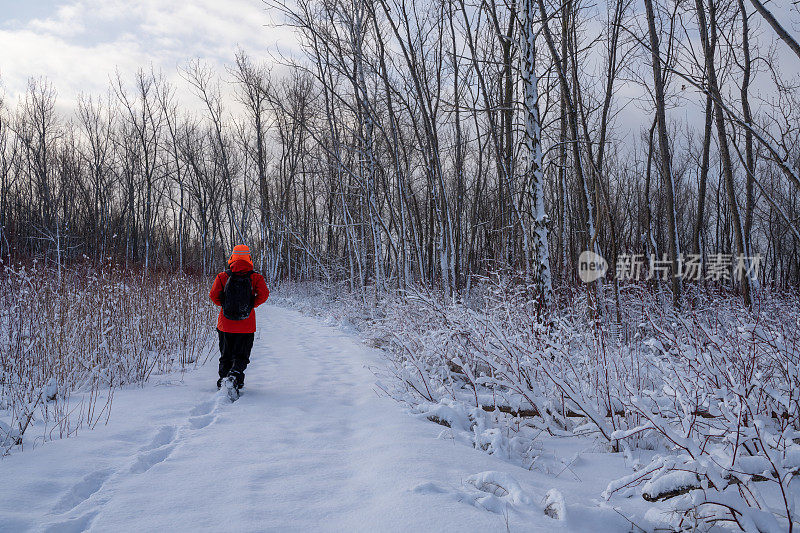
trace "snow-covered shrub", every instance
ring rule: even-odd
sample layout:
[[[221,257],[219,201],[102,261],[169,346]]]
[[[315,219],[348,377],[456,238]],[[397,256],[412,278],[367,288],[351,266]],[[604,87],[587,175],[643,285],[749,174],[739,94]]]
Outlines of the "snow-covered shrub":
[[[25,442],[24,435],[33,422],[40,421],[44,440],[68,436],[84,425],[91,427],[108,417],[115,387],[132,384],[143,385],[151,375],[194,367],[204,356],[209,345],[212,306],[206,297],[206,281],[187,277],[154,273],[126,272],[107,267],[98,269],[81,265],[57,271],[34,264],[32,268],[5,266],[0,277],[0,410],[0,421],[15,431],[16,438],[0,446],[0,455],[18,442]],[[79,399],[69,402],[76,391]]]
[[[355,329],[360,331],[366,328],[369,322],[382,315],[385,300],[376,300],[376,293],[373,288],[363,287],[356,291],[351,291],[349,283],[343,282],[322,283],[315,281],[302,281],[282,280],[271,286],[270,303],[276,305],[281,305],[295,308],[306,314],[313,315],[328,320],[337,325]],[[383,295],[385,299],[390,295]]]
[[[467,437],[473,446],[534,469],[540,459],[532,445],[537,431],[568,435],[594,435],[609,451],[656,450],[652,463],[638,466],[630,477],[612,482],[604,494],[608,499],[635,490],[660,513],[658,520],[671,528],[700,528],[718,525],[765,531],[783,529],[795,520],[794,501],[800,495],[791,482],[800,470],[800,313],[797,296],[763,297],[754,311],[741,310],[736,298],[689,289],[686,311],[680,316],[640,285],[623,288],[618,315],[612,306],[597,320],[588,319],[580,293],[563,296],[559,310],[544,321],[525,286],[498,278],[484,283],[478,298],[474,291],[469,303],[448,300],[434,293],[416,290],[384,300],[384,317],[371,320],[368,333],[392,353],[392,379],[381,383],[386,393],[411,405],[414,412]]]
[[[785,530],[798,519],[793,506],[800,495],[795,478],[800,468],[800,299],[796,294],[760,294],[752,310],[742,309],[739,297],[708,287],[686,286],[685,309],[676,314],[668,299],[644,285],[622,285],[618,298],[603,297],[600,317],[588,316],[585,291],[561,289],[554,313],[544,318],[526,285],[501,275],[486,280],[457,301],[421,287],[377,296],[370,290],[352,294],[342,286],[286,285],[287,303],[360,329],[370,343],[387,351],[391,364],[388,377],[379,371],[379,387],[396,400],[407,403],[417,416],[443,426],[443,435],[520,465],[556,476],[565,466],[537,448],[537,436],[543,431],[556,435],[595,437],[601,449],[631,457],[632,474],[610,482],[603,495],[608,499],[637,495],[653,506],[646,519],[660,529],[687,530],[720,527],[758,531]],[[557,516],[557,497],[546,503]]]
[[[565,520],[566,516],[566,506],[563,495],[556,489],[550,489],[545,496],[544,511],[545,515],[557,520]]]
[[[613,434],[621,439],[643,434],[658,435],[672,455],[658,455],[634,477],[610,485],[605,495],[610,496],[621,489],[639,485],[643,497],[650,501],[676,499],[670,504],[673,527],[682,527],[699,519],[706,523],[732,523],[745,530],[778,531],[797,519],[794,509],[795,489],[791,483],[800,470],[800,383],[800,331],[797,326],[797,310],[781,309],[776,305],[756,313],[739,313],[724,306],[714,312],[695,312],[686,317],[671,316],[669,321],[650,319],[655,335],[645,342],[651,349],[643,352],[655,386],[630,390],[623,400],[627,409],[641,416],[640,426]]]

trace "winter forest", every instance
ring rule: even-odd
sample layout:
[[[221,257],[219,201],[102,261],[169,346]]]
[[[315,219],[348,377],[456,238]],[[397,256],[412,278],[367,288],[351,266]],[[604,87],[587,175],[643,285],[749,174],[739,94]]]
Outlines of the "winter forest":
[[[50,264],[82,258],[154,269],[174,267],[205,274],[236,241],[251,242],[269,279],[347,281],[352,289],[368,285],[380,292],[417,283],[455,294],[471,285],[473,277],[499,271],[541,281],[542,287],[576,284],[579,251],[593,248],[613,263],[620,253],[652,255],[675,262],[680,254],[761,254],[758,284],[781,290],[797,286],[800,274],[796,194],[798,187],[798,43],[760,1],[610,3],[602,8],[575,0],[558,3],[350,3],[304,2],[264,6],[298,33],[302,54],[267,60],[239,52],[227,72],[213,72],[196,60],[182,65],[182,74],[203,106],[200,112],[187,112],[163,76],[148,69],[118,74],[105,94],[83,94],[73,115],[57,113],[57,87],[47,79],[33,78],[19,102],[3,101],[0,129],[2,256],[39,255]],[[750,284],[720,283],[750,302]]]
[[[281,30],[295,39],[269,50],[230,48],[225,68],[187,55],[171,73],[147,63],[134,70],[117,67],[102,92],[81,92],[73,103],[61,101],[58,79],[31,74],[23,91],[3,92],[3,51],[0,56],[0,452],[0,471],[66,437],[82,438],[122,416],[129,389],[152,387],[210,369],[215,363],[214,306],[205,295],[236,244],[247,244],[273,295],[259,322],[294,328],[284,309],[337,325],[382,355],[368,363],[368,385],[442,438],[496,466],[449,487],[444,479],[402,488],[419,498],[448,498],[456,514],[477,509],[493,528],[590,531],[593,523],[608,531],[792,531],[800,522],[800,189],[800,3],[788,0],[255,0],[265,33]],[[109,507],[90,508],[94,492],[74,506],[57,504],[61,526],[92,515],[80,530],[114,528]],[[197,420],[248,405],[242,401],[200,413],[155,450],[187,446],[191,431],[207,431]],[[35,530],[43,523],[8,511],[9,530]],[[585,486],[567,484],[565,472],[594,479]],[[448,530],[429,521],[415,530]],[[408,523],[395,523],[386,530],[413,530]]]

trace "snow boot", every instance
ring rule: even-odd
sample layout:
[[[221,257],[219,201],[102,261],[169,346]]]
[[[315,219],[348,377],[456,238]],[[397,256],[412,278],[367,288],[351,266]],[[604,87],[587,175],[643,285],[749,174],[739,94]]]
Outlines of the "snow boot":
[[[228,377],[233,379],[237,390],[241,390],[244,384],[244,376],[242,372],[235,370],[229,371]]]
[[[238,390],[235,377],[230,375],[223,379],[221,384],[225,391],[228,397],[231,402],[235,402],[239,397],[239,388]]]

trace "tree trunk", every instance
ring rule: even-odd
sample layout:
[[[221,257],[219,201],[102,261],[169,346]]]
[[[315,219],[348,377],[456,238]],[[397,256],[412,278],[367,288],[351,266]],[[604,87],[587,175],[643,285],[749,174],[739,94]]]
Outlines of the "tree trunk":
[[[681,281],[678,275],[678,259],[680,251],[678,240],[671,157],[666,121],[664,84],[659,49],[658,32],[656,28],[653,0],[645,0],[646,13],[648,25],[654,83],[657,128],[659,141],[660,167],[667,201],[668,247],[672,266],[671,275],[671,284],[673,295],[673,304],[676,309],[681,307]]]

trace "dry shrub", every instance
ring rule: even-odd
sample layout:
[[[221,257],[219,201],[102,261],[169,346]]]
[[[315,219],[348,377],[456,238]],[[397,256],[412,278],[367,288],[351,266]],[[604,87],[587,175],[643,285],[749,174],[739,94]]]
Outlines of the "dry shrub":
[[[0,277],[0,436],[0,454],[9,452],[15,445],[26,442],[25,433],[37,422],[42,428],[44,440],[69,436],[85,425],[92,427],[108,417],[115,387],[127,385],[142,385],[153,375],[193,368],[207,356],[210,340],[213,307],[206,297],[207,280],[165,273],[146,273],[80,265],[58,271],[39,266],[34,262],[32,266],[5,266]]]

